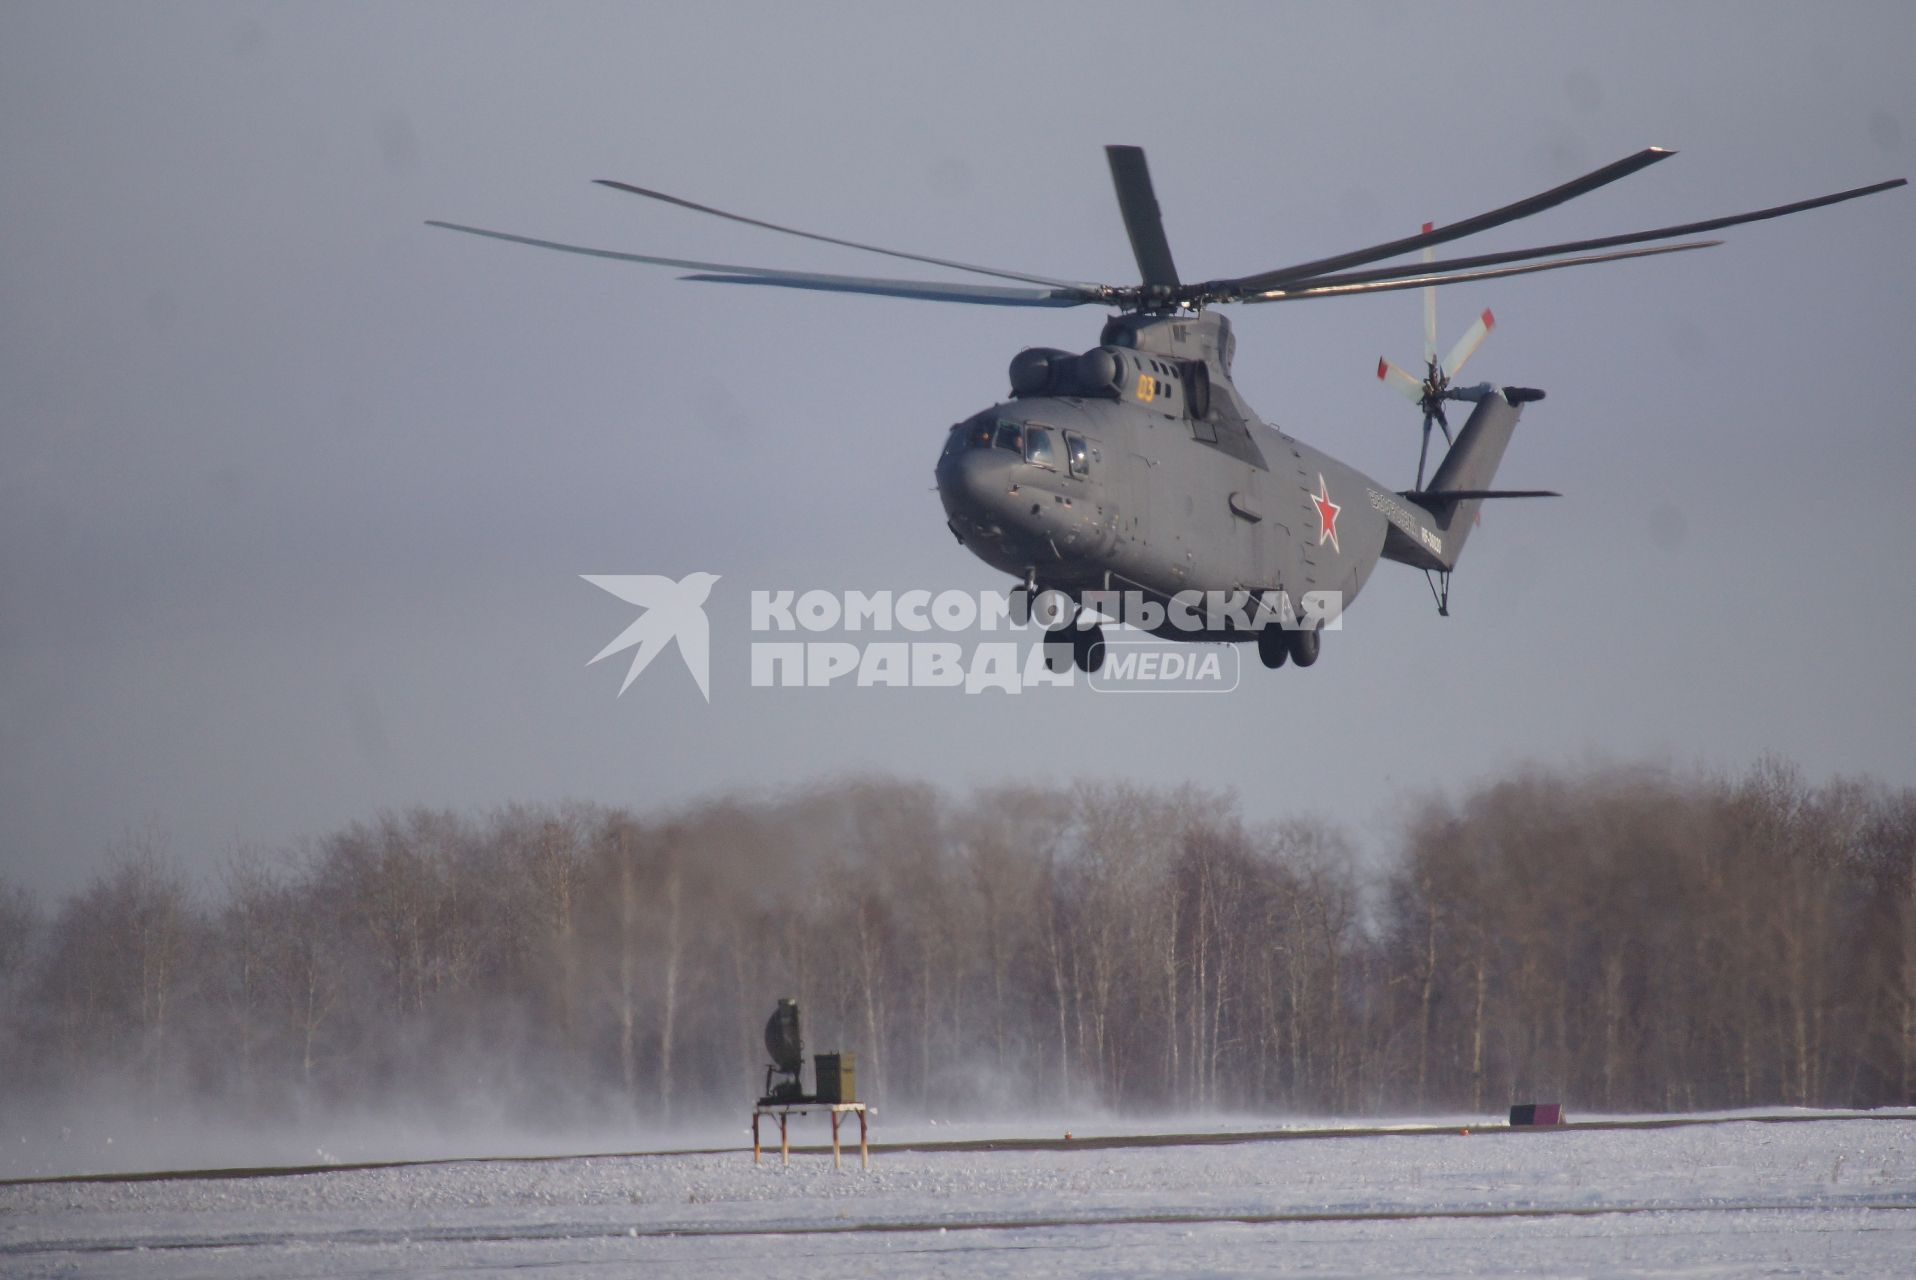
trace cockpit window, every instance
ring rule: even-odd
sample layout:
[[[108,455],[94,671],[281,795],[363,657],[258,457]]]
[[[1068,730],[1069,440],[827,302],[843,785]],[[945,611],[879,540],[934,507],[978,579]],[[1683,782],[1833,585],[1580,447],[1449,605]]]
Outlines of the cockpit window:
[[[977,420],[965,425],[966,435],[966,446],[970,448],[990,448],[993,442],[995,431],[994,422],[988,420]]]
[[[1028,462],[1049,467],[1056,467],[1056,461],[1051,434],[1048,429],[1034,425],[1026,427],[1025,455]]]
[[[1022,455],[1024,449],[1022,428],[1016,422],[998,422],[996,438],[996,446]]]
[[[1089,449],[1083,438],[1071,432],[1064,432],[1064,440],[1071,474],[1080,477],[1087,477],[1089,469]]]

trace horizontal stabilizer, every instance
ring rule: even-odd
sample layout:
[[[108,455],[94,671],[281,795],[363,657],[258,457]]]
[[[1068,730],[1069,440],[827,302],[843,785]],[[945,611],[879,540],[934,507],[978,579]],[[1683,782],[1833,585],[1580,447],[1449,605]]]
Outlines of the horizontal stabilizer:
[[[1455,489],[1451,490],[1423,490],[1401,491],[1399,496],[1426,505],[1431,503],[1464,500],[1515,498],[1555,497],[1562,496],[1558,491],[1525,490]]]

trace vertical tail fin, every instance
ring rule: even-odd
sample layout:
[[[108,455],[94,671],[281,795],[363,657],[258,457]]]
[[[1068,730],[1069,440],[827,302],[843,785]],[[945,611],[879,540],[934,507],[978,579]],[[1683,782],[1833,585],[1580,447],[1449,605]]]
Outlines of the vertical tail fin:
[[[1445,498],[1444,493],[1480,494],[1489,488],[1521,414],[1522,404],[1541,397],[1542,393],[1526,388],[1487,388],[1418,501],[1431,515],[1433,524],[1442,538],[1444,568],[1454,568],[1463,546],[1476,522],[1483,500],[1480,496]]]

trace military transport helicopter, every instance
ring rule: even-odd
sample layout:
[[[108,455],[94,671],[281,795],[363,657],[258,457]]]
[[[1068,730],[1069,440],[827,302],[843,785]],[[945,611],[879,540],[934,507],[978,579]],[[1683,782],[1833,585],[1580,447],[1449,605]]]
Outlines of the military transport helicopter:
[[[1484,501],[1553,493],[1489,487],[1525,404],[1544,398],[1541,389],[1501,385],[1454,386],[1451,381],[1493,322],[1487,310],[1441,362],[1429,291],[1437,286],[1711,247],[1717,239],[1654,243],[1827,206],[1904,185],[1900,178],[1758,211],[1609,236],[1437,260],[1434,247],[1547,210],[1671,157],[1669,149],[1646,149],[1537,195],[1412,236],[1250,275],[1187,284],[1176,269],[1142,149],[1111,145],[1106,155],[1141,282],[1122,286],[1064,280],[899,251],[781,226],[623,182],[600,179],[609,188],[760,228],[1009,282],[973,284],[822,274],[684,260],[591,248],[437,221],[428,225],[544,248],[685,270],[687,279],[1001,306],[1111,308],[1097,345],[1080,353],[1039,347],[1018,353],[1009,364],[1010,396],[951,427],[934,472],[951,533],[984,562],[1020,580],[1026,602],[1043,589],[1068,602],[1053,635],[1050,661],[1096,672],[1105,654],[1102,618],[1117,618],[1183,641],[1254,641],[1265,666],[1316,662],[1325,615],[1350,603],[1381,558],[1420,569],[1429,577],[1440,614],[1447,614],[1450,576]],[[1424,431],[1416,484],[1406,491],[1382,484],[1259,419],[1232,384],[1235,337],[1218,304],[1280,302],[1422,287],[1426,290],[1425,369],[1421,379],[1380,360],[1378,375],[1421,405]],[[1423,475],[1433,423],[1443,428],[1447,450],[1427,485]],[[1461,401],[1475,406],[1453,438],[1444,405]],[[1331,600],[1329,608],[1299,613],[1292,601]],[[1420,250],[1419,263],[1372,266]]]

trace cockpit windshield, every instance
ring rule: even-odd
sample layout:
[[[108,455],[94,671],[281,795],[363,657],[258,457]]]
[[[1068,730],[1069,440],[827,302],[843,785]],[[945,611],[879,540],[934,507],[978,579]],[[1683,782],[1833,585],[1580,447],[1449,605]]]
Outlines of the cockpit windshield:
[[[1033,461],[1055,466],[1055,447],[1046,428],[1033,427],[1028,432],[1024,424],[1015,421],[987,418],[975,418],[952,429],[947,445],[947,452],[956,452],[962,449],[1000,448]]]
[[[1026,430],[1026,460],[1032,463],[1049,467],[1056,467],[1054,450],[1050,431],[1045,428],[1030,424]]]

